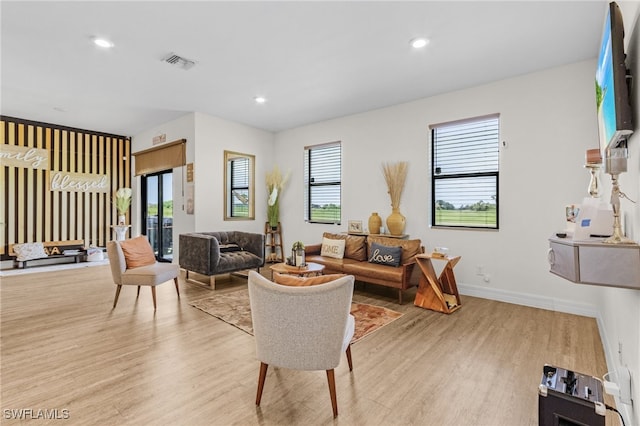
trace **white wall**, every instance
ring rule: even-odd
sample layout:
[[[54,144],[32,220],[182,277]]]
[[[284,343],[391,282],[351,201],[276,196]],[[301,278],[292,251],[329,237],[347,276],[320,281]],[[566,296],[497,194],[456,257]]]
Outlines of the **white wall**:
[[[586,149],[598,146],[593,85],[596,61],[588,61],[365,113],[341,118],[282,132],[276,135],[276,155],[292,170],[292,181],[283,194],[282,205],[285,240],[300,239],[306,242],[318,242],[324,230],[345,231],[347,220],[367,220],[371,212],[377,211],[385,218],[392,212],[380,166],[383,161],[409,160],[409,172],[400,210],[407,218],[406,232],[413,238],[420,238],[427,249],[443,245],[463,258],[456,268],[456,276],[464,293],[575,313],[596,316],[597,287],[574,284],[550,274],[546,258],[549,236],[564,227],[564,205],[581,201],[587,194],[589,174],[583,167]],[[429,227],[430,190],[428,148],[428,125],[482,115],[500,112],[501,138],[507,145],[501,151],[500,184],[500,231],[433,229]],[[303,223],[302,155],[304,146],[336,140],[343,141],[343,163],[342,226],[332,226]],[[489,279],[488,283],[476,274],[476,266],[482,266]]]
[[[273,133],[232,122],[201,113],[196,113],[196,122],[195,207],[195,231],[214,231],[237,230],[260,233],[264,233],[264,225],[266,221],[266,188],[264,184],[264,178],[266,171],[271,169],[273,162]],[[256,219],[248,221],[242,220],[224,221],[224,150],[235,151],[255,156],[255,211]]]
[[[266,171],[272,168],[273,160],[273,137],[272,133],[204,114],[195,112],[148,130],[132,138],[132,153],[153,147],[152,140],[155,135],[166,134],[167,143],[184,137],[187,141],[186,163],[194,163],[194,183],[186,182],[186,170],[182,167],[173,169],[173,198],[174,202],[173,241],[174,263],[179,257],[179,234],[197,231],[213,231],[236,230],[263,233],[266,219],[266,190],[263,184]],[[256,161],[255,179],[256,191],[256,219],[248,221],[224,221],[223,184],[224,149],[255,155]],[[141,209],[139,205],[140,195],[140,176],[133,179],[134,199],[132,206],[132,226],[134,236],[140,233],[141,225],[140,221]],[[194,214],[189,216],[186,212],[187,186],[194,184]]]
[[[186,159],[187,163],[193,162],[195,157],[195,114],[189,113],[179,118],[148,130],[137,135],[132,138],[132,153],[155,147],[152,142],[153,137],[166,133],[166,141],[170,142],[181,139],[186,139]],[[179,249],[178,244],[178,234],[194,231],[194,215],[187,215],[185,209],[186,201],[182,189],[186,179],[186,171],[184,167],[173,168],[173,190],[174,212],[173,225],[174,259],[177,259]],[[133,236],[139,235],[142,229],[141,218],[142,207],[139,202],[141,198],[141,176],[133,178],[132,188],[134,192],[131,211],[132,231]],[[133,158],[132,173],[135,169],[135,158]]]
[[[599,288],[598,300],[599,320],[602,338],[610,371],[625,367],[630,368],[632,379],[632,396],[635,401],[634,406],[623,404],[616,400],[617,406],[624,414],[627,425],[640,425],[640,290]],[[626,34],[625,39],[627,58],[627,65],[633,76],[632,94],[631,99],[634,115],[635,132],[628,141],[629,153],[628,172],[620,175],[620,187],[636,204],[625,199],[621,199],[621,209],[624,217],[626,235],[636,242],[640,241],[640,39],[640,6],[638,2],[619,2],[622,11]],[[609,197],[611,188],[609,176],[604,174],[605,197]]]
[[[152,136],[167,132],[167,141],[187,137],[187,160],[195,163],[195,216],[177,215],[174,241],[180,232],[241,229],[260,233],[266,220],[264,174],[277,163],[284,172],[291,171],[291,177],[282,195],[281,214],[285,246],[298,239],[308,243],[319,242],[322,231],[344,232],[347,220],[362,220],[365,224],[371,212],[376,211],[385,219],[390,213],[390,205],[381,168],[382,161],[410,161],[409,173],[400,209],[407,218],[407,233],[422,240],[427,249],[442,245],[463,256],[455,271],[463,293],[595,317],[598,321],[610,371],[625,365],[631,369],[635,399],[640,401],[640,291],[573,284],[549,273],[546,258],[549,236],[564,227],[564,205],[570,203],[579,203],[586,194],[590,174],[583,168],[585,149],[598,147],[594,92],[595,61],[587,61],[473,88],[273,134],[203,114],[195,113],[140,134],[133,139],[134,151],[150,148]],[[501,151],[500,202],[500,231],[483,231],[431,229],[429,225],[430,192],[428,146],[430,124],[488,114],[501,113],[501,139],[507,143]],[[302,159],[304,146],[342,140],[343,152],[342,226],[307,224],[303,221]],[[223,222],[223,153],[225,149],[256,155],[256,220],[247,222]],[[636,127],[640,124],[638,3],[620,1],[629,40],[628,54],[635,79],[633,98]],[[634,200],[640,200],[640,134],[639,130],[629,141],[629,171],[620,178],[622,190]],[[622,200],[627,234],[640,241],[640,205]],[[640,409],[617,402],[628,424],[640,425]],[[482,266],[490,281],[476,274],[476,266]],[[175,178],[174,195],[180,194],[182,181]],[[605,201],[609,196],[610,185],[604,175]],[[135,217],[140,217],[134,201]]]

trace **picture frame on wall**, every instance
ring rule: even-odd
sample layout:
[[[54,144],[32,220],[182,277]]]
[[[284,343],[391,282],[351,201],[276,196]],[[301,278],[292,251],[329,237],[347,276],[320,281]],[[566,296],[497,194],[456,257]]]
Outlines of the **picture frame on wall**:
[[[362,221],[353,220],[349,220],[348,223],[348,232],[351,233],[362,233],[363,231],[363,226]]]

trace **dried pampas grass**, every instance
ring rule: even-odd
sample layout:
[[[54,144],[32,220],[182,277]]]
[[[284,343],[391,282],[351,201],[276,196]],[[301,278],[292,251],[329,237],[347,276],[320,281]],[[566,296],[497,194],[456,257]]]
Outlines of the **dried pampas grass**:
[[[408,162],[404,161],[401,161],[396,163],[383,163],[382,166],[383,172],[388,188],[388,192],[390,196],[392,209],[398,209],[399,207],[402,194],[407,174],[408,166]]]

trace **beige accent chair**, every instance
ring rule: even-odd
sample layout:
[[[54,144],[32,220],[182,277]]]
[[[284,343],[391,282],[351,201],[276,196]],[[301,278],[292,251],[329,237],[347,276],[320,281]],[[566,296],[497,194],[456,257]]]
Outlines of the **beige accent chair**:
[[[109,241],[107,244],[107,252],[110,264],[113,280],[117,287],[113,307],[116,307],[121,289],[123,285],[132,285],[137,286],[137,295],[139,296],[141,286],[151,286],[154,309],[156,309],[156,286],[173,279],[175,284],[176,290],[179,298],[180,296],[178,284],[179,266],[171,263],[162,263],[156,262],[150,265],[127,269],[125,257],[119,241]]]
[[[261,364],[259,375],[256,403],[259,407],[267,371],[269,365],[283,368],[301,370],[326,370],[334,418],[338,414],[334,370],[340,363],[341,354],[346,352],[349,368],[352,372],[350,343],[354,333],[355,319],[350,313],[354,282],[354,276],[344,276],[328,283],[301,287],[276,284],[254,271],[249,271],[248,285],[257,357]]]

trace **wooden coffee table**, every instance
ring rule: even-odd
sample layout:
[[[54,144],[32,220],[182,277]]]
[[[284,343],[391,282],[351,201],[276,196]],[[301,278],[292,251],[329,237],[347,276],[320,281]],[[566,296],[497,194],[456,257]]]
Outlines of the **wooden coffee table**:
[[[307,262],[305,267],[292,266],[285,263],[280,263],[270,266],[272,273],[272,279],[273,277],[273,272],[276,272],[282,274],[296,275],[301,277],[310,276],[315,276],[322,275],[325,268],[325,266],[323,265],[311,262]]]

